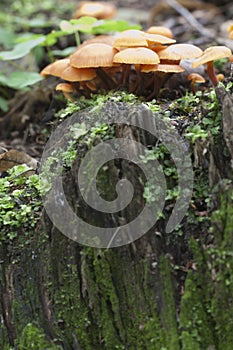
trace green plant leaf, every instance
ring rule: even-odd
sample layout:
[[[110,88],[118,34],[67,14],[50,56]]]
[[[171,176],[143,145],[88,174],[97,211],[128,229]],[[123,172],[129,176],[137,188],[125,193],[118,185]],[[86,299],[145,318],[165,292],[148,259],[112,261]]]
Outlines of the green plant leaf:
[[[20,33],[20,37],[19,35],[15,40],[15,44],[24,43],[30,41],[32,41],[39,38],[44,37],[42,34],[37,34],[30,32],[25,32],[21,34]]]
[[[87,16],[84,16],[78,19],[71,19],[70,21],[71,25],[73,25],[75,31],[79,31],[83,33],[92,33],[92,30],[94,23],[98,22],[98,20],[96,18]]]
[[[52,31],[52,32],[46,35],[45,40],[42,45],[47,46],[51,46],[55,44],[56,44],[56,43],[58,39],[58,38],[68,34],[72,34],[70,32],[66,31]]]
[[[2,97],[0,97],[0,108],[2,111],[7,112],[8,110],[8,104],[7,100]]]
[[[55,24],[51,21],[47,20],[48,19],[41,17],[42,18],[37,17],[39,18],[34,18],[28,21],[27,24],[29,26],[33,28],[44,28],[53,26]]]
[[[0,28],[0,44],[4,46],[4,48],[10,49],[9,48],[13,47],[14,42],[15,38],[15,34],[11,31],[8,29]]]
[[[0,84],[4,85],[8,85],[7,84],[8,79],[7,79],[6,75],[2,75],[1,73],[0,78]]]
[[[92,34],[101,34],[109,32],[119,32],[130,29],[141,29],[141,26],[139,25],[132,25],[127,22],[128,21],[120,20],[98,20],[93,26]]]
[[[13,60],[21,58],[28,54],[33,48],[45,41],[46,37],[42,35],[42,36],[39,37],[35,39],[26,41],[15,45],[15,46],[12,50],[8,51],[4,51],[0,52],[0,59],[5,60]]]
[[[34,84],[44,79],[39,74],[35,72],[19,71],[14,71],[9,77],[5,79],[5,85],[6,85],[11,88],[16,89],[22,89],[26,87]]]
[[[53,50],[51,51],[54,56],[66,57],[73,53],[77,48],[76,46],[72,46],[68,47],[63,50]]]

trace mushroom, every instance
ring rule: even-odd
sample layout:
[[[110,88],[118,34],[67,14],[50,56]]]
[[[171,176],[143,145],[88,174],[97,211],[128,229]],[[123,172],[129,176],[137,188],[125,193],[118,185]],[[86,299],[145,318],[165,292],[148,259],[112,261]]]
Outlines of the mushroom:
[[[162,26],[153,26],[149,27],[146,31],[147,33],[154,34],[159,34],[167,37],[172,39],[174,36],[172,32],[169,28]]]
[[[148,43],[148,47],[153,49],[154,47],[156,48],[155,51],[157,51],[156,45],[159,45],[161,48],[161,44],[163,45],[172,44],[173,44],[177,41],[175,40],[167,37],[163,35],[157,34],[144,33],[146,34],[144,35]],[[161,49],[164,48],[163,46]]]
[[[97,43],[92,43],[82,47],[70,56],[70,65],[76,68],[96,68],[96,72],[99,77],[102,81],[106,89],[111,89],[115,85],[113,80],[111,78],[102,68],[105,67],[110,67],[114,66],[113,59],[114,56],[117,52],[117,50],[111,46],[107,44]]]
[[[220,73],[216,75],[216,76],[218,80],[218,82],[220,82],[224,80],[225,78],[226,77],[222,74]]]
[[[135,47],[148,47],[148,43],[144,35],[146,33],[144,32],[139,30],[133,29],[128,29],[130,30],[126,30],[117,35],[117,36],[114,42],[113,47],[116,48]]]
[[[195,93],[196,91],[195,84],[198,83],[205,83],[206,80],[201,75],[197,73],[191,73],[187,76],[187,80],[190,80],[191,82],[190,84],[192,92]]]
[[[70,66],[70,60],[71,59],[68,58],[64,59],[58,60],[51,64],[50,64],[43,69],[40,74],[45,77],[45,76],[50,75],[55,76],[72,83],[76,82],[89,81],[95,78],[96,77],[96,73],[94,69],[88,68],[77,68]],[[73,83],[73,87],[74,89],[74,85]]]
[[[228,47],[224,46],[212,46],[208,48],[207,48],[200,57],[193,61],[192,66],[193,68],[197,68],[199,66],[203,64],[207,64],[207,72],[210,79],[214,86],[217,86],[219,81],[218,80],[215,73],[214,66],[214,60],[220,59],[223,58],[230,57],[232,54],[231,50]]]
[[[54,62],[46,66],[40,73],[41,76],[45,77],[49,75],[54,75],[52,76],[60,77],[62,72],[67,68],[69,67],[69,62],[70,62],[69,58],[64,58],[66,59],[61,59]]]
[[[112,35],[99,35],[94,37],[93,37],[86,40],[81,44],[78,47],[73,53],[77,52],[79,50],[83,47],[90,44],[95,43],[99,43],[106,44],[112,46],[116,38],[116,36]]]
[[[75,100],[71,97],[71,95],[70,94],[74,92],[72,85],[68,83],[59,83],[56,87],[55,89],[58,91],[62,91],[65,97],[72,102]]]
[[[173,44],[164,49],[159,51],[158,54],[160,58],[160,60],[164,60],[179,61],[183,59],[190,59],[198,57],[202,55],[203,51],[198,47],[194,45],[190,44]]]
[[[89,97],[91,91],[86,83],[89,81],[91,81],[96,77],[96,73],[95,69],[91,68],[76,68],[69,65],[61,74],[61,78],[69,82],[70,82],[74,83],[72,85],[74,90],[79,90],[81,89],[87,93],[86,95]]]
[[[152,93],[148,96],[147,95],[147,100],[150,100],[155,97],[155,99],[158,95],[161,87],[169,77],[171,74],[176,73],[180,73],[184,71],[185,69],[178,64],[162,64],[160,63],[156,65],[142,65],[141,68],[141,72],[147,73],[152,72],[153,72],[153,79],[149,81],[147,85],[151,85],[153,82],[153,89]]]
[[[231,64],[233,61],[233,55],[231,55],[231,57],[230,55],[228,59]]]
[[[134,48],[127,48],[115,54],[113,61],[116,63],[120,63],[123,64],[123,75],[122,82],[124,87],[128,82],[129,76],[131,69],[131,65],[134,64],[136,71],[138,79],[138,82],[135,84],[140,86],[140,79],[141,81],[140,72],[140,65],[143,64],[155,64],[159,63],[159,58],[157,54],[153,51],[147,48],[143,47],[138,47]],[[133,92],[135,90],[136,86],[133,88]]]
[[[91,43],[89,44],[84,46],[72,54],[71,53],[70,60],[70,65],[77,68],[90,68],[105,67],[109,67],[113,66],[113,58],[114,56],[117,52],[118,51],[111,46],[107,44],[99,43]]]
[[[74,15],[74,18],[78,18],[84,16],[88,16],[93,17],[99,19],[107,19],[115,17],[116,13],[116,8],[114,4],[107,2],[84,1],[80,2],[76,11]]]
[[[95,78],[96,77],[96,73],[94,69],[90,68],[76,68],[72,66],[69,65],[68,67],[63,70],[60,76],[63,79],[70,82],[74,82],[89,81]]]

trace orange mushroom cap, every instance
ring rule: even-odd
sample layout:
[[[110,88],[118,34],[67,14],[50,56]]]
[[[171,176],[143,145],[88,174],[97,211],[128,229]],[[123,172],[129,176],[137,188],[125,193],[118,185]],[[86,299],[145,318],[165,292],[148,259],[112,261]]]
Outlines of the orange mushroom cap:
[[[200,74],[193,72],[194,73],[190,73],[187,77],[187,80],[191,81],[191,85],[190,83],[191,89],[194,93],[196,92],[195,83],[204,83],[206,81]]]
[[[80,49],[84,46],[94,43],[99,43],[106,44],[112,46],[113,46],[114,42],[116,38],[116,36],[114,35],[99,35],[92,38],[88,39],[85,41],[80,45],[78,47],[75,52]]]
[[[128,48],[121,51],[115,54],[113,61],[116,63],[135,64],[155,64],[159,63],[159,58],[157,54],[153,51],[147,48],[141,47],[138,47],[134,48]]]
[[[63,70],[60,77],[65,80],[72,82],[88,81],[91,80],[96,77],[96,73],[94,69],[90,68],[76,68],[69,65],[68,67]]]
[[[203,64],[205,64],[212,61],[223,58],[230,57],[232,54],[231,50],[228,47],[224,46],[211,46],[204,50],[203,54],[192,62],[192,67],[195,68]]]
[[[213,46],[204,50],[203,54],[192,63],[192,67],[195,68],[203,64],[207,64],[207,72],[210,79],[213,85],[216,86],[218,85],[219,81],[215,73],[214,68],[214,63],[213,65],[214,60],[220,59],[221,58],[230,57],[232,54],[231,50],[228,47],[224,46]]]
[[[186,70],[178,64],[158,64],[156,65],[142,65],[140,70],[145,73],[154,72],[175,73],[180,73]]]
[[[72,102],[74,101],[73,96],[72,98],[72,94],[74,91],[72,85],[68,83],[59,83],[56,87],[55,89],[58,91],[62,91],[64,96],[69,100]]]
[[[194,45],[190,44],[173,44],[164,49],[159,51],[158,54],[161,60],[162,59],[175,60],[188,59],[195,58],[201,56],[203,52],[200,48]]]
[[[44,77],[49,75],[58,76],[56,77],[61,77],[61,75],[64,70],[65,69],[69,67],[69,62],[70,62],[69,58],[64,58],[66,59],[61,59],[54,62],[46,66],[40,73],[40,75]]]
[[[187,77],[187,79],[197,83],[204,83],[206,81],[200,74],[196,73],[190,73]]]
[[[162,26],[153,26],[149,27],[146,31],[147,33],[154,34],[159,34],[167,37],[172,39],[174,36],[172,32],[169,28]]]
[[[148,47],[148,43],[144,35],[146,33],[144,32],[139,30],[133,29],[129,29],[131,30],[126,30],[117,35],[113,45],[115,48],[128,47],[132,47],[139,46]]]
[[[216,75],[217,78],[219,82],[223,81],[225,78],[224,74],[219,73],[219,74]]]
[[[116,49],[109,45],[100,43],[92,43],[82,47],[70,56],[70,65],[77,68],[86,68],[109,67],[113,66],[113,58],[117,51]]]
[[[162,44],[173,44],[177,41],[173,39],[163,35],[159,34],[155,34],[145,33],[145,35],[144,35],[146,39],[149,43]]]
[[[57,84],[55,89],[58,91],[61,91],[69,93],[73,92],[73,88],[71,84],[67,83],[61,83]]]
[[[229,57],[229,62],[231,62],[232,64],[233,60],[233,55],[232,55],[230,56]]]

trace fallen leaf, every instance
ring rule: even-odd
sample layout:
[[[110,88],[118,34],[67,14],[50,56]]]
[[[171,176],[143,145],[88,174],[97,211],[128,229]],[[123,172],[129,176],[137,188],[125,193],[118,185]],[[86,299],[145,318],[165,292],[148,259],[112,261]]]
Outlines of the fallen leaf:
[[[0,173],[5,172],[13,167],[17,165],[25,164],[32,168],[32,169],[36,169],[37,165],[37,160],[26,154],[27,153],[21,152],[13,149],[11,150],[6,152],[2,154],[0,154]]]

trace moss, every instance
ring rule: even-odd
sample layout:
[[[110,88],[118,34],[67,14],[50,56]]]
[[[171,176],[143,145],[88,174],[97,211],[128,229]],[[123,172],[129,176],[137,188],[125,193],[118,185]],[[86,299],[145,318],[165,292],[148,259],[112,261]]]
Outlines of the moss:
[[[91,325],[91,320],[88,313],[88,308],[82,297],[82,291],[85,287],[81,285],[80,275],[77,269],[77,262],[75,258],[75,244],[71,242],[63,236],[59,234],[57,234],[48,256],[56,258],[49,262],[47,266],[51,266],[55,265],[48,275],[50,275],[48,282],[48,289],[53,300],[53,309],[56,316],[55,331],[57,338],[61,341],[71,345],[76,337],[77,338],[81,346],[88,350],[92,350],[92,342],[95,333],[90,337],[91,331],[89,332]],[[62,260],[59,259],[62,255]]]
[[[233,305],[232,301],[233,289],[233,189],[231,185],[227,185],[225,189],[220,196],[220,202],[219,209],[215,211],[212,216],[213,222],[212,231],[215,237],[215,248],[210,250],[209,254],[210,256],[211,268],[214,273],[214,293],[212,297],[212,313],[216,323],[216,333],[219,345],[219,349],[229,350],[232,349],[233,339]]]
[[[33,324],[29,323],[24,328],[20,336],[19,337],[18,349],[21,350],[56,350],[60,348],[56,346],[57,345],[51,343],[45,339],[45,335],[43,331],[39,328]]]
[[[207,246],[199,233],[194,234],[200,241],[191,240],[189,246],[198,270],[191,270],[187,273],[181,305],[178,305],[175,292],[177,282],[172,273],[170,261],[165,257],[160,258],[159,269],[151,276],[149,257],[134,251],[133,245],[110,250],[101,250],[85,247],[79,247],[55,230],[51,225],[48,229],[50,236],[33,232],[29,238],[24,232],[21,237],[18,233],[26,227],[24,222],[13,240],[3,243],[2,249],[9,258],[4,260],[6,271],[10,259],[19,270],[25,269],[22,279],[24,296],[17,294],[21,287],[17,280],[13,280],[16,287],[15,300],[12,305],[18,336],[17,341],[29,350],[34,337],[38,338],[37,346],[39,350],[42,345],[47,349],[53,349],[54,345],[46,340],[44,334],[49,334],[44,323],[45,317],[41,309],[37,277],[42,279],[52,307],[52,329],[58,342],[65,348],[69,349],[77,338],[81,348],[88,350],[136,350],[206,350],[211,346],[215,346],[215,350],[231,349],[233,341],[232,331],[233,327],[231,298],[233,294],[232,277],[233,266],[232,255],[233,210],[231,191],[222,195],[219,207],[213,214],[212,234],[214,234],[214,245]],[[207,176],[203,176],[203,181],[199,181],[194,190],[194,198],[197,209],[206,210],[205,200],[209,197]],[[92,130],[88,135],[82,133],[82,141],[88,141],[89,148],[97,135],[102,140],[109,136],[110,129],[105,129],[101,126]],[[76,156],[76,144],[71,144],[64,158],[67,172]],[[99,182],[105,184],[99,189],[110,199],[114,193],[105,191],[109,184],[107,171],[100,173]],[[163,239],[168,248],[177,244],[175,234]],[[213,126],[210,121],[202,118],[202,129],[207,132]],[[1,334],[4,338],[0,344],[6,350],[6,334],[5,329]],[[24,326],[35,318],[39,325]],[[171,163],[167,165],[168,177],[171,177]],[[32,189],[23,198],[31,200]],[[190,235],[186,226],[185,237],[189,239]],[[196,171],[195,176],[200,180],[200,172]],[[214,125],[218,132],[218,119]],[[151,255],[156,251],[157,247],[153,247]],[[194,227],[199,229],[196,219]],[[165,153],[161,148],[161,158]],[[191,130],[195,139],[195,130]],[[22,327],[21,318],[25,322]],[[23,258],[26,251],[27,258]],[[205,231],[201,226],[201,232]],[[155,290],[159,286],[159,291]],[[32,311],[33,315],[28,314]]]
[[[193,253],[195,263],[197,266],[197,271],[189,270],[185,283],[185,289],[181,301],[180,324],[182,349],[187,350],[206,349],[212,346],[217,350],[226,349],[232,349],[233,337],[232,331],[233,327],[233,308],[232,304],[233,286],[233,242],[232,238],[233,230],[233,211],[232,188],[228,186],[220,191],[218,209],[213,212],[212,217],[212,224],[210,231],[214,238],[214,242],[209,245],[205,245],[201,240],[198,244],[194,239],[190,243],[191,249]]]
[[[208,269],[206,257],[205,253],[201,246],[198,246],[197,241],[191,240],[190,244],[195,258],[195,262],[197,265],[197,270],[189,270],[185,283],[184,292],[181,301],[180,323],[179,324],[181,331],[182,349],[190,348],[191,349],[206,349],[215,343],[213,331],[213,321],[210,314],[211,286],[211,279],[210,272]],[[188,332],[189,336],[186,336]]]
[[[174,292],[174,287],[172,279],[170,262],[168,258],[162,257],[160,260],[160,264],[159,268],[161,277],[161,281],[163,288],[163,303],[161,313],[161,325],[164,330],[165,334],[165,346],[168,350],[172,350],[179,349],[179,340],[177,324],[176,315],[176,310]]]

